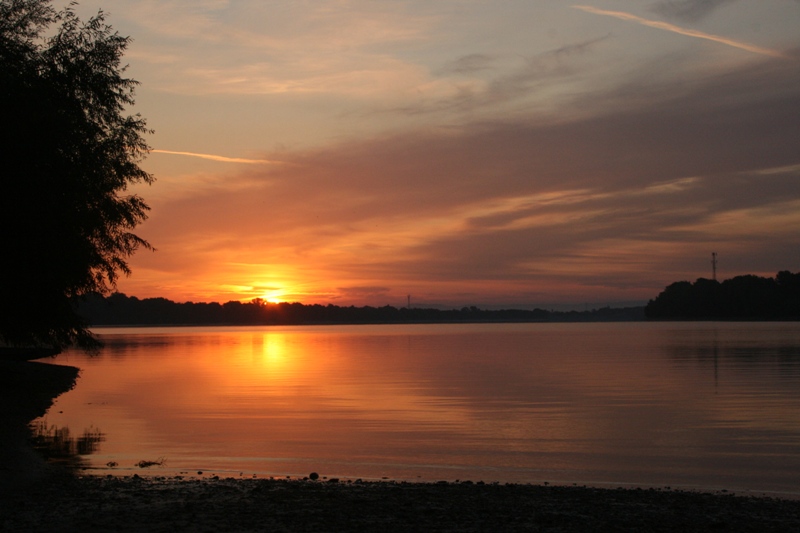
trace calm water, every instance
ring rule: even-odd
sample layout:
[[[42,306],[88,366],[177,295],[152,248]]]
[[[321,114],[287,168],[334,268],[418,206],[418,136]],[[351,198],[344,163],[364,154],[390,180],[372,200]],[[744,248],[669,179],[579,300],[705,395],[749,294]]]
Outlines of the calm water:
[[[81,460],[96,473],[104,473],[113,460],[115,473],[144,473],[133,465],[139,461],[165,459],[165,465],[146,472],[159,475],[181,472],[242,476],[303,476],[314,470],[327,477],[421,480],[468,480],[695,487],[800,493],[800,323],[626,323],[618,324],[534,324],[98,329],[107,347],[93,359],[74,351],[59,356],[56,361],[83,369],[76,388],[60,397],[41,423],[48,430],[68,428],[71,437],[93,436],[94,445],[83,442]]]

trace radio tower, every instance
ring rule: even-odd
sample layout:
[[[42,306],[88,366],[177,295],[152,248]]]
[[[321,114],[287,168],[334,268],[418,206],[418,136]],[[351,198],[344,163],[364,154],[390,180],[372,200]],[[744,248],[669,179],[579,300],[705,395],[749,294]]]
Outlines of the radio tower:
[[[712,258],[711,262],[712,266],[712,279],[713,281],[717,281],[717,254],[716,252],[712,252]]]

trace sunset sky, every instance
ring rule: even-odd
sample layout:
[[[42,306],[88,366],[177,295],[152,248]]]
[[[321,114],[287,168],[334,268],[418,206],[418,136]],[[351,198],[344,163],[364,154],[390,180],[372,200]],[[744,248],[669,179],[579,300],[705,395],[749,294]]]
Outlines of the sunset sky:
[[[148,139],[154,150],[142,164],[158,181],[135,190],[152,206],[149,220],[136,231],[158,250],[139,252],[130,261],[133,274],[119,283],[119,291],[142,298],[160,296],[179,301],[279,300],[344,305],[405,305],[408,293],[414,305],[573,308],[644,303],[673,281],[711,277],[711,252],[718,252],[720,279],[747,273],[771,276],[780,270],[800,271],[800,0],[601,0],[584,4],[545,0],[283,0],[83,0],[76,9],[85,19],[102,7],[115,29],[134,38],[125,58],[130,76],[140,81],[136,109],[156,132]]]

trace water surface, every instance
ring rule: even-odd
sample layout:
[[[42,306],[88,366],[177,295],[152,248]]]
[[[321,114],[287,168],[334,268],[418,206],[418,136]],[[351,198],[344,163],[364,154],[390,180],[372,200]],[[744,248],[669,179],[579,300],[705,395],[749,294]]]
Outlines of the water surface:
[[[76,389],[60,397],[41,423],[43,428],[68,428],[72,436],[91,435],[96,439],[80,458],[94,473],[104,473],[112,462],[115,473],[142,473],[134,463],[165,459],[165,466],[148,469],[151,474],[183,472],[242,476],[303,476],[314,470],[330,477],[376,479],[501,481],[693,487],[800,493],[800,323],[622,323],[618,324],[511,324],[97,329],[107,347],[95,358],[69,351],[55,360],[82,368]]]

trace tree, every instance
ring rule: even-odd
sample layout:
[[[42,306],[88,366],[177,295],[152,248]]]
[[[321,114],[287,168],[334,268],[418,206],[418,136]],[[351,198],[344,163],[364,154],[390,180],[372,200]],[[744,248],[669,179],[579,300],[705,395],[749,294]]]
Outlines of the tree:
[[[719,283],[715,280],[700,278],[693,284],[687,281],[673,283],[665,288],[654,300],[650,300],[645,309],[646,317],[652,319],[710,319],[761,320],[790,319],[795,320],[800,318],[800,273],[794,274],[788,271],[780,271],[774,279],[751,275],[736,276]]]
[[[76,299],[93,292],[108,294],[116,285],[119,274],[130,274],[127,258],[140,247],[151,249],[151,245],[131,232],[144,219],[149,208],[142,198],[126,191],[131,184],[153,182],[153,177],[138,166],[149,150],[143,135],[150,133],[142,116],[126,114],[134,102],[135,80],[125,78],[121,58],[130,41],[112,30],[102,11],[84,23],[70,7],[57,12],[48,0],[0,0],[0,189],[0,338],[10,345],[47,345],[59,349],[73,344],[90,349],[98,343],[74,308]]]

